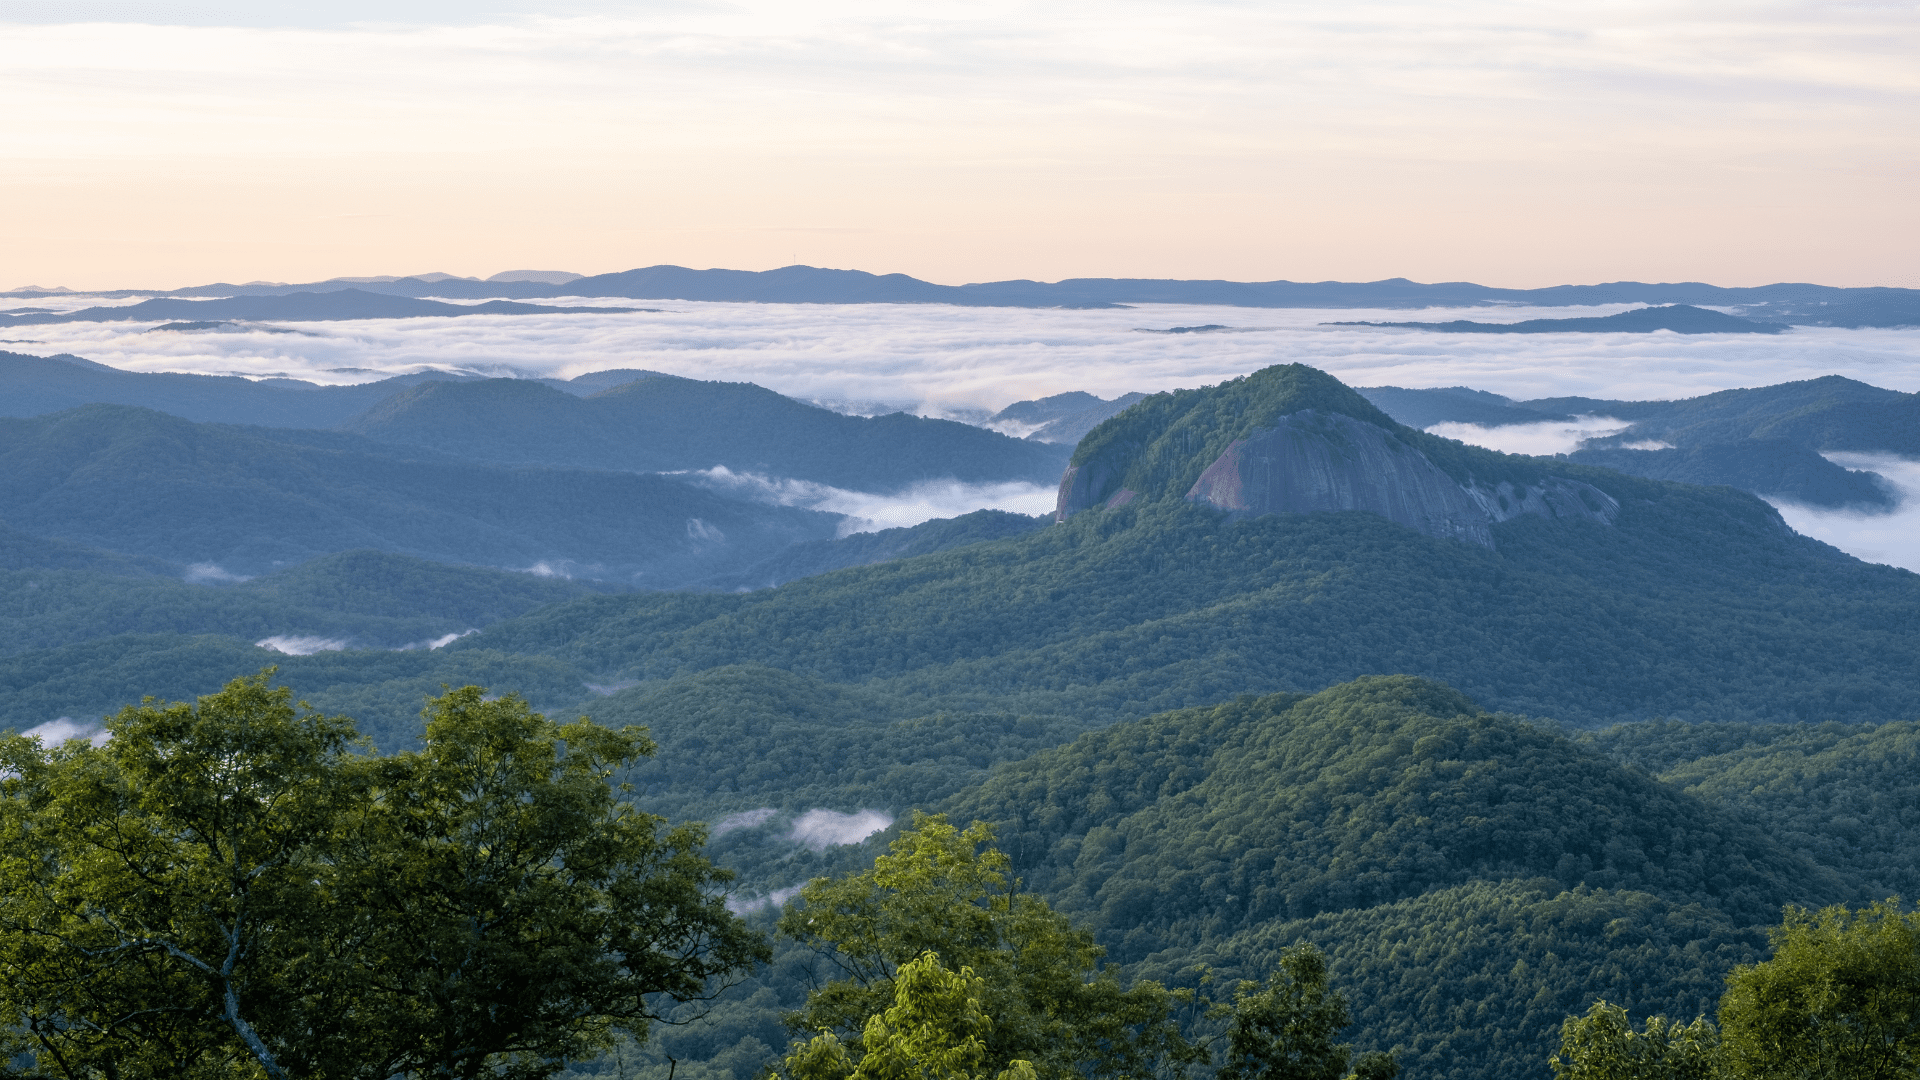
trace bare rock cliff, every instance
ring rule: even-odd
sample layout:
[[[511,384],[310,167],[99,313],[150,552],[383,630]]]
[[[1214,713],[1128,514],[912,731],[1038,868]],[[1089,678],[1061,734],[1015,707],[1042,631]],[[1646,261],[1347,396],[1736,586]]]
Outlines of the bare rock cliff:
[[[1526,514],[1552,518],[1579,518],[1609,525],[1620,509],[1612,498],[1591,485],[1555,476],[1532,485],[1457,483],[1417,449],[1377,425],[1336,412],[1306,409],[1279,417],[1274,424],[1236,440],[1207,467],[1185,496],[1190,501],[1245,515],[1356,510],[1375,513],[1430,536],[1450,538],[1493,548],[1492,524]],[[1085,508],[1122,506],[1136,495],[1125,487],[1101,500],[1113,481],[1107,466],[1097,462],[1067,470],[1061,481],[1056,517],[1060,519]]]

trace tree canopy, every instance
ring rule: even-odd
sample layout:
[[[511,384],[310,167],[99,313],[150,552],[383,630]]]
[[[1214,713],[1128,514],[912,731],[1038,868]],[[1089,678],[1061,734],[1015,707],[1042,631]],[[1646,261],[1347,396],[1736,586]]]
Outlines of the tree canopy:
[[[729,877],[699,854],[704,835],[631,809],[608,778],[654,749],[642,729],[547,721],[514,695],[490,700],[478,686],[452,690],[429,703],[423,749],[383,759],[358,753],[352,722],[298,706],[267,670],[190,704],[144,702],[113,717],[103,746],[75,740],[51,749],[17,735],[0,744],[0,1007],[20,1024],[10,1035],[43,1077],[248,1076],[378,1080],[396,1076],[543,1077],[608,1045],[618,1031],[643,1040],[663,1001],[700,1000],[767,953],[763,940],[726,911],[719,889]]]

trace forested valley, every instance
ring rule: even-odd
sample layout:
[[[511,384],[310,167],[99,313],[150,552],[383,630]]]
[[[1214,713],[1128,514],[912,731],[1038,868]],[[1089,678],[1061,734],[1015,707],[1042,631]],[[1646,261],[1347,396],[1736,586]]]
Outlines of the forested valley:
[[[752,519],[754,549],[684,588],[651,591],[453,563],[430,551],[341,550],[239,582],[182,582],[183,538],[112,548],[134,525],[102,517],[85,540],[14,528],[0,535],[9,610],[0,615],[0,728],[109,718],[96,743],[9,738],[1,768],[0,965],[6,965],[15,1076],[526,1076],[842,1080],[852,1077],[1428,1077],[1910,1075],[1920,1052],[1920,930],[1900,898],[1920,895],[1920,576],[1858,560],[1794,533],[1754,495],[1482,450],[1406,428],[1327,375],[1297,365],[1142,401],[1094,428],[1074,452],[1057,522],[994,513],[838,540],[801,512]],[[1445,488],[1341,508],[1277,509],[1248,448],[1291,419],[1303,440],[1365,424],[1406,476]],[[1781,1012],[1803,985],[1834,977],[1899,988],[1872,1007],[1885,1062],[1806,1034],[1867,1015],[1847,999]],[[134,431],[207,448],[286,445],[293,436],[177,427],[142,415]],[[342,435],[328,468],[388,469],[394,460]],[[1232,464],[1243,506],[1191,496]],[[296,634],[333,643],[299,656],[254,643]],[[751,567],[785,559],[777,587],[755,588]],[[1454,518],[1391,518],[1444,497]],[[67,483],[104,484],[97,460]]]

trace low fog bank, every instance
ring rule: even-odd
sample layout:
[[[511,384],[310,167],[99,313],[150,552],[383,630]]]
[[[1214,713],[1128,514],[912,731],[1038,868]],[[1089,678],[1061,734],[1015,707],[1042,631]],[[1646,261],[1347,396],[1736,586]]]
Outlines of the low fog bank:
[[[1789,525],[1797,531],[1827,543],[1865,561],[1886,564],[1920,572],[1920,461],[1888,455],[1832,453],[1822,456],[1845,468],[1878,473],[1898,494],[1900,500],[1894,512],[1877,514],[1829,510],[1770,499]]]
[[[41,355],[67,352],[122,369],[297,378],[331,384],[355,383],[431,369],[501,376],[570,377],[613,368],[643,368],[696,378],[753,382],[792,396],[862,413],[905,406],[924,415],[979,420],[1013,402],[1080,389],[1103,397],[1217,383],[1278,362],[1306,362],[1358,386],[1472,386],[1518,399],[1572,395],[1619,399],[1664,399],[1836,374],[1904,391],[1920,390],[1920,329],[1846,330],[1802,327],[1781,335],[1571,333],[1489,338],[1319,324],[1331,320],[1484,318],[1487,309],[1370,310],[1246,309],[1156,304],[1117,310],[976,309],[926,305],[801,305],[686,302],[658,312],[402,319],[302,324],[313,337],[266,332],[148,333],[145,323],[73,323],[33,327],[30,336],[45,343],[13,348]],[[1608,316],[1629,305],[1501,310],[1502,318]],[[1142,334],[1139,326],[1226,325],[1238,333]]]
[[[1793,530],[1831,545],[1864,561],[1886,564],[1920,572],[1920,462],[1891,455],[1832,453],[1823,456],[1844,468],[1877,473],[1894,488],[1900,501],[1892,513],[1873,513],[1812,507],[1772,498],[1768,498]],[[1583,440],[1622,431],[1630,424],[1607,417],[1581,417],[1572,422],[1550,422],[1489,428],[1471,424],[1447,423],[1427,427],[1428,432],[1509,453],[1542,455],[1573,452]]]
[[[841,536],[911,526],[939,518],[951,518],[982,509],[1002,510],[1031,516],[1053,511],[1058,493],[1053,487],[1018,481],[971,483],[950,479],[924,481],[894,493],[857,492],[808,481],[737,472],[720,466],[686,475],[715,490],[743,498],[845,515]]]
[[[61,717],[19,732],[23,736],[39,740],[43,746],[51,747],[75,739],[85,739],[96,746],[103,745],[112,738],[109,731],[97,724],[84,724],[67,717]]]
[[[1450,422],[1429,426],[1425,431],[1447,438],[1508,453],[1545,456],[1574,452],[1585,440],[1618,433],[1631,426],[1631,422],[1610,417],[1580,416],[1568,421],[1551,421],[1490,427],[1470,423]]]

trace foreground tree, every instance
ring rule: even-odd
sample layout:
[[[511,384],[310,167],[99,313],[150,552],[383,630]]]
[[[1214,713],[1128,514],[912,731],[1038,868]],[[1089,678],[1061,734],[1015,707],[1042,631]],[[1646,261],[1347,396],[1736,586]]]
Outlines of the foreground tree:
[[[1322,954],[1310,944],[1283,949],[1276,968],[1264,985],[1246,980],[1235,987],[1233,1004],[1218,1011],[1228,1018],[1226,1058],[1217,1075],[1222,1080],[1340,1080],[1344,1076],[1367,1080],[1393,1080],[1400,1068],[1389,1054],[1370,1052],[1353,1061],[1352,1046],[1336,1042],[1338,1034],[1352,1023],[1345,996],[1330,988],[1328,966]],[[1351,1074],[1347,1073],[1350,1060],[1356,1066]]]
[[[1625,1009],[1600,999],[1581,1017],[1570,1017],[1563,1023],[1560,1047],[1550,1061],[1556,1080],[1713,1080],[1720,1061],[1720,1035],[1712,1023],[1701,1016],[1685,1026],[1657,1015],[1648,1019],[1642,1029],[1636,1031]]]
[[[1768,961],[1734,970],[1718,1010],[1725,1041],[1725,1074],[1732,1078],[1818,1077],[1836,1080],[1890,1080],[1920,1075],[1920,912],[1903,914],[1895,898],[1856,912],[1836,905],[1815,913],[1789,906],[1783,924],[1769,933],[1775,952]]]
[[[993,1025],[981,1006],[986,984],[965,967],[954,973],[943,968],[936,954],[929,951],[896,972],[894,1005],[869,1019],[859,1042],[862,1055],[856,1061],[834,1033],[825,1033],[795,1050],[785,1061],[786,1074],[796,1080],[987,1080],[981,1066],[989,1054],[984,1038]],[[1016,1059],[995,1080],[1033,1080],[1035,1073],[1030,1062]]]
[[[906,967],[932,953],[949,967],[966,970],[985,1025],[977,1032],[984,1054],[977,1067],[984,1073],[1001,1073],[1024,1061],[1045,1080],[1150,1076],[1205,1061],[1208,1052],[1184,1038],[1174,1012],[1194,997],[1144,980],[1125,987],[1111,968],[1100,969],[1101,947],[1037,897],[1015,893],[1009,885],[1007,856],[991,847],[992,830],[980,822],[961,832],[940,816],[915,815],[914,823],[866,873],[808,883],[780,923],[781,932],[814,948],[838,976],[816,990],[788,1025],[798,1032],[832,1034],[834,1046],[865,1037],[870,1020],[898,1006]]]
[[[611,773],[654,751],[641,729],[550,723],[513,695],[492,702],[472,686],[430,702],[424,749],[386,759],[357,753],[350,721],[319,716],[269,684],[271,670],[190,704],[141,704],[114,717],[106,746],[75,742],[49,749],[17,736],[0,745],[0,999],[34,1057],[36,1075],[75,1077],[545,1077],[625,1033],[642,1040],[656,1013],[653,994],[677,1003],[708,997],[725,976],[766,957],[765,943],[728,913],[715,888],[727,878],[698,855],[702,836],[632,810],[609,783]]]

